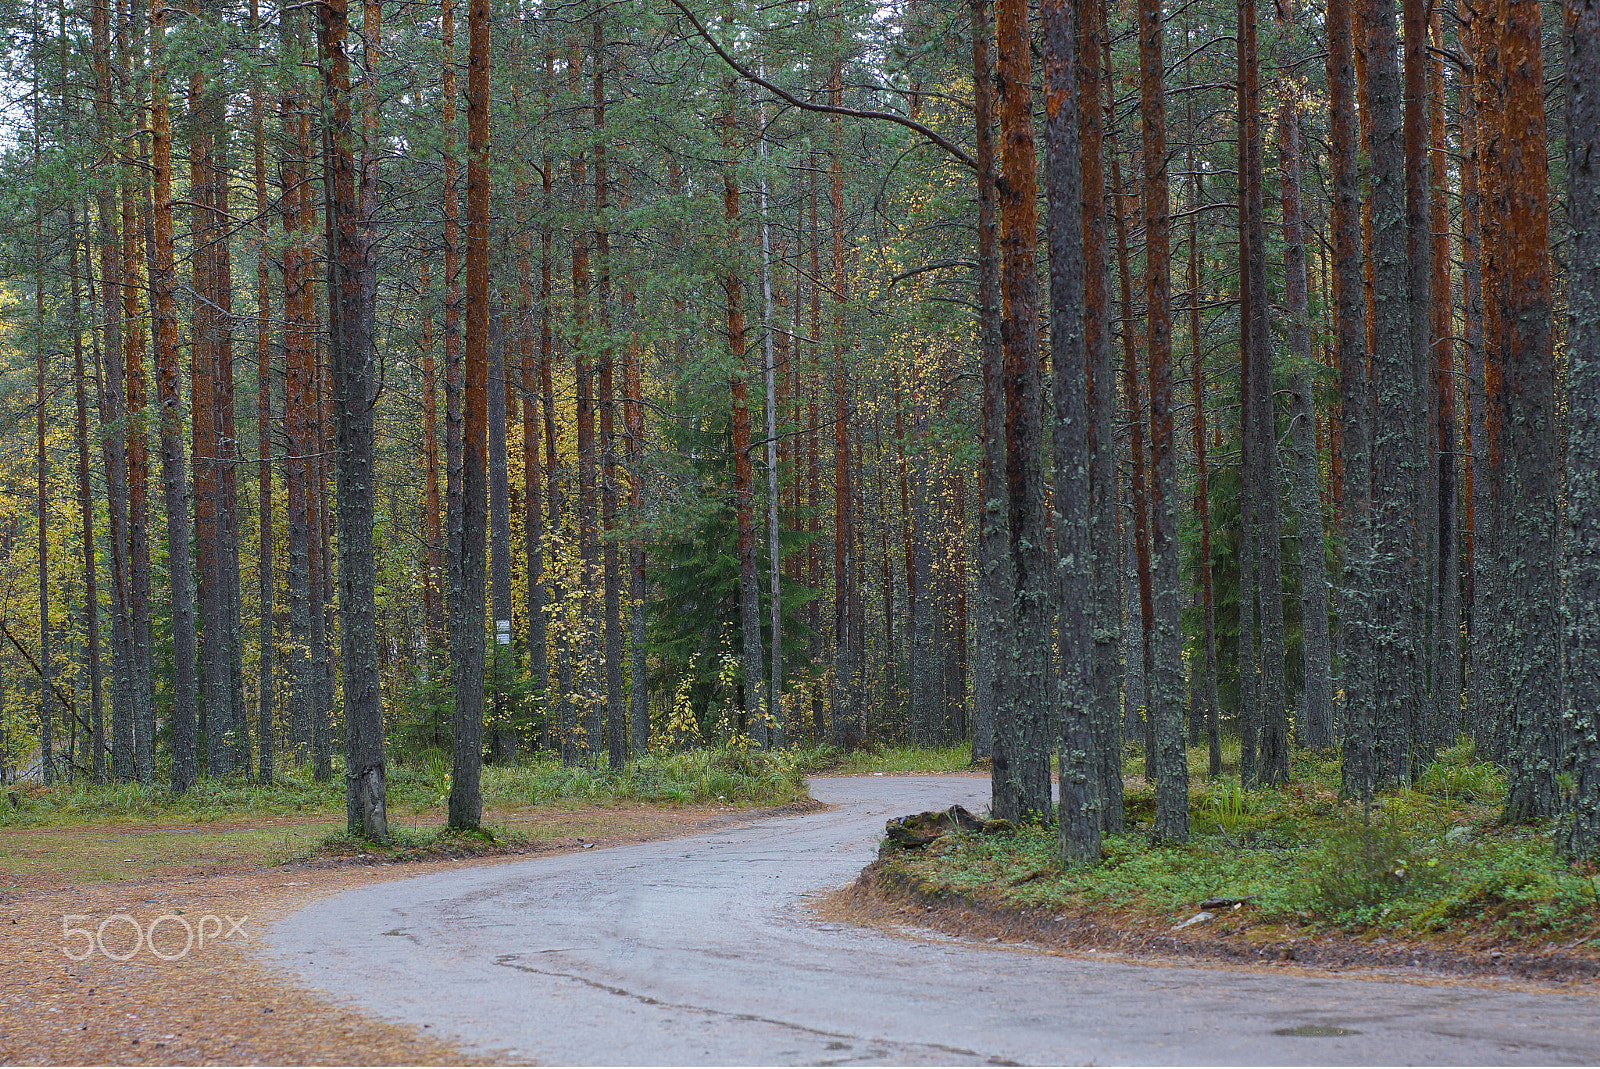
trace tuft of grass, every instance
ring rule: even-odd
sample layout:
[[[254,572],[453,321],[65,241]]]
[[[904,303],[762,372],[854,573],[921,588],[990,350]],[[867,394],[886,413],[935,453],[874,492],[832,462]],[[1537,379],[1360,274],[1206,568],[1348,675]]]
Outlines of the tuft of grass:
[[[516,829],[487,826],[474,829],[392,829],[388,842],[377,843],[341,831],[327,835],[309,850],[283,860],[300,862],[337,859],[378,862],[393,861],[408,861],[495,855],[520,852],[533,842],[529,836]]]

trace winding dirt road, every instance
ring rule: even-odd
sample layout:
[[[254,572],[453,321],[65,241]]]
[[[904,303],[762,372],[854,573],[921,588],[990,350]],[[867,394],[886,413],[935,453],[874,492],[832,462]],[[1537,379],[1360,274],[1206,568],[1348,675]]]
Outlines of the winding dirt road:
[[[1511,1064],[1600,1063],[1600,992],[1519,991],[1075,959],[937,938],[900,938],[869,929],[818,922],[806,902],[851,881],[871,857],[886,818],[958,802],[978,810],[987,802],[988,782],[974,777],[877,777],[815,779],[811,793],[833,810],[754,822],[706,835],[470,869],[357,888],[326,898],[274,925],[261,950],[267,961],[373,1016],[411,1023],[463,1049],[498,1060],[575,1064]]]

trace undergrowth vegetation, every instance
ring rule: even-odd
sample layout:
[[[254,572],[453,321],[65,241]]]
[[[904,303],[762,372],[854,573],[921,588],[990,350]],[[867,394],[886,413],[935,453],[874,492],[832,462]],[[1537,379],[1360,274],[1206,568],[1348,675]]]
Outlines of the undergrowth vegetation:
[[[667,805],[717,803],[741,806],[782,804],[806,797],[802,776],[806,751],[767,753],[732,748],[650,754],[615,772],[600,762],[567,766],[551,755],[535,755],[518,766],[484,767],[481,787],[486,807],[504,809],[641,802]],[[50,826],[105,821],[209,822],[295,814],[343,814],[345,803],[343,780],[336,763],[332,780],[317,784],[306,768],[294,770],[268,786],[239,779],[204,780],[183,795],[174,795],[162,785],[129,783],[97,785],[75,780],[50,787],[14,788],[0,802],[0,827]],[[451,755],[434,750],[391,759],[388,768],[388,805],[393,812],[417,815],[437,813],[442,824],[450,785]]]
[[[878,773],[936,773],[973,771],[972,747],[969,741],[950,746],[936,747],[909,745],[881,745],[850,751],[827,745],[795,750],[795,758],[805,772],[819,774],[856,775]]]
[[[1063,865],[1054,829],[1034,827],[997,835],[951,835],[936,841],[925,854],[895,854],[887,864],[915,876],[919,887],[939,893],[956,893],[1012,908],[1073,912],[1116,910],[1148,915],[1151,923],[1182,921],[1209,899],[1241,900],[1251,919],[1300,927],[1411,937],[1498,938],[1600,949],[1600,876],[1592,863],[1566,864],[1555,858],[1547,827],[1502,827],[1497,821],[1506,786],[1495,766],[1476,760],[1468,743],[1446,752],[1411,789],[1379,797],[1370,815],[1338,798],[1338,760],[1305,753],[1297,756],[1290,785],[1241,791],[1237,778],[1196,783],[1191,793],[1192,841],[1183,845],[1152,844],[1149,834],[1154,794],[1141,780],[1129,784],[1127,833],[1106,839],[1103,861],[1092,868]]]

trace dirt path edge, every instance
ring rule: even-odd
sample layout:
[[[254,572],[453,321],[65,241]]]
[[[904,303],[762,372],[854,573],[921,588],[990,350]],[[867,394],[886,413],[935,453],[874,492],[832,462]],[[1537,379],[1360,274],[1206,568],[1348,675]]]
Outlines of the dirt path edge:
[[[1384,979],[1436,979],[1441,977],[1515,981],[1582,983],[1600,978],[1600,959],[1559,952],[1512,952],[1446,947],[1419,942],[1354,938],[1334,933],[1302,933],[1221,912],[1212,922],[1174,931],[1166,919],[1121,915],[1105,912],[1065,913],[1024,909],[951,890],[874,860],[861,873],[854,884],[838,892],[834,908],[859,922],[927,928],[950,935],[1002,943],[1027,943],[1050,950],[1074,953],[1108,953],[1167,963],[1290,968],[1327,973],[1357,971],[1381,974]]]

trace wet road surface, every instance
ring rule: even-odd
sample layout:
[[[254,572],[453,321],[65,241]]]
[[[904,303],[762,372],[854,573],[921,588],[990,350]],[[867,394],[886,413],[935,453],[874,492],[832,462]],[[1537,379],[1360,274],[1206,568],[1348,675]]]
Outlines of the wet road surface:
[[[852,881],[873,853],[887,818],[959,802],[977,811],[988,804],[987,778],[882,776],[814,779],[811,792],[834,810],[763,820],[704,835],[433,874],[344,891],[278,921],[258,948],[266,960],[376,1017],[413,1023],[474,1053],[502,1060],[570,1064],[1600,1064],[1600,990],[1531,992],[1087,960],[932,938],[916,939],[819,921],[806,903]]]

